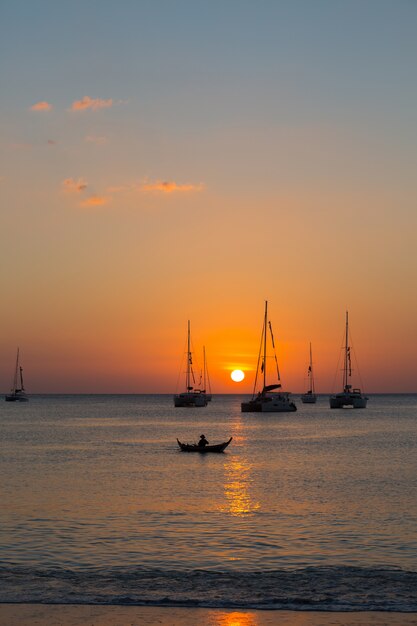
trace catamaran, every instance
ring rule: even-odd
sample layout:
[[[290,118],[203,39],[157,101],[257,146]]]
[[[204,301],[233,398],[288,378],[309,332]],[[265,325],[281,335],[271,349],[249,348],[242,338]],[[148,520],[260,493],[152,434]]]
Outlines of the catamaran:
[[[187,348],[187,365],[185,375],[185,391],[174,395],[174,407],[203,407],[207,405],[208,400],[205,388],[194,388],[195,380],[192,364],[193,366],[191,346],[190,321],[188,321]],[[205,367],[205,356],[204,358],[204,369]]]
[[[348,312],[346,312],[345,342],[344,349],[343,382],[343,391],[337,394],[333,395],[329,398],[330,408],[342,408],[345,406],[351,406],[354,408],[366,408],[367,404],[368,398],[364,396],[359,388],[352,388],[350,382],[352,374],[351,359],[351,348],[349,345],[349,327]]]
[[[19,347],[17,353],[15,369],[12,387],[10,393],[5,395],[5,400],[11,402],[25,402],[29,400],[24,388],[23,377],[23,369],[19,363]],[[20,378],[20,388],[18,382]]]
[[[314,379],[313,369],[312,354],[312,347],[310,341],[310,361],[307,374],[308,380],[308,390],[303,394],[301,396],[302,403],[316,403],[317,399],[317,396],[315,392]]]
[[[261,337],[261,342],[254,385],[253,394],[251,400],[241,403],[241,412],[292,412],[298,410],[295,404],[290,398],[290,392],[281,391],[280,373],[275,349],[275,345],[271,322],[268,319],[268,303],[266,300],[265,307],[263,326]],[[269,332],[276,366],[277,381],[273,384],[267,385],[267,360],[268,362],[267,345],[268,328]],[[256,392],[259,372],[263,377],[263,386],[262,391]]]

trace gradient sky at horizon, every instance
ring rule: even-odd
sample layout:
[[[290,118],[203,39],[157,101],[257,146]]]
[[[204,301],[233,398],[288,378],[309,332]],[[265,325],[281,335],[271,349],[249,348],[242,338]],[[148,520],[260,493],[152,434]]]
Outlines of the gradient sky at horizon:
[[[187,320],[191,319],[196,352],[206,345],[214,392],[251,392],[265,298],[269,301],[284,386],[293,392],[304,390],[309,341],[313,344],[318,392],[338,389],[340,378],[336,369],[343,335],[345,310],[349,309],[354,344],[365,389],[371,392],[416,392],[417,352],[417,181],[417,3],[404,0],[298,1],[195,0],[45,1],[4,0],[0,7],[0,128],[1,262],[0,389],[10,386],[16,348],[20,346],[29,392],[175,392],[185,340]],[[244,369],[247,379],[238,385],[230,380],[231,369]]]

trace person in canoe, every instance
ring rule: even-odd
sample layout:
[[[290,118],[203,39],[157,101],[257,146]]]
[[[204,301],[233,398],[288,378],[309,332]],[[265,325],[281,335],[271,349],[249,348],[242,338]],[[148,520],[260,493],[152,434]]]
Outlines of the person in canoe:
[[[208,440],[206,439],[204,434],[202,434],[198,443],[198,446],[203,448],[209,444]]]

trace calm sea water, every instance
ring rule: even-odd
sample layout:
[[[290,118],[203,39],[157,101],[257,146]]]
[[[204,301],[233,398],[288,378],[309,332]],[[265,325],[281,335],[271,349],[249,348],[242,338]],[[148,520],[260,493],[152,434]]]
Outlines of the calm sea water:
[[[28,404],[0,403],[0,473],[2,488],[0,507],[0,601],[120,603],[343,610],[388,610],[417,611],[417,395],[371,395],[367,410],[329,410],[327,397],[320,397],[317,405],[299,405],[296,413],[264,415],[240,413],[241,396],[216,396],[206,409],[174,409],[171,396],[34,396]],[[203,432],[212,444],[233,437],[231,445],[223,455],[181,454],[175,440],[194,442]]]

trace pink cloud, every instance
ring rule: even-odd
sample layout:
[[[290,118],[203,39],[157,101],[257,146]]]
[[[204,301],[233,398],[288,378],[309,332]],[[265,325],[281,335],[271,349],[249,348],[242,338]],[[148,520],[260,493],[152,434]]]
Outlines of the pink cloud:
[[[71,106],[71,111],[78,111],[90,109],[94,111],[104,108],[113,107],[113,100],[111,99],[106,100],[100,99],[94,99],[88,96],[84,96],[81,100],[74,101]]]
[[[87,188],[87,183],[81,178],[77,180],[70,178],[66,178],[62,183],[63,188],[65,192],[70,193],[79,193],[83,191]]]
[[[45,101],[40,101],[30,107],[30,110],[35,111],[49,111],[53,108],[51,104]]]
[[[200,191],[204,188],[202,184],[197,185],[191,184],[179,184],[173,181],[150,181],[142,184],[141,189],[144,191],[153,191],[165,193],[186,192],[191,192]]]
[[[102,206],[106,204],[110,201],[110,198],[102,196],[93,195],[79,203],[79,206],[83,208],[87,208],[96,207]]]

